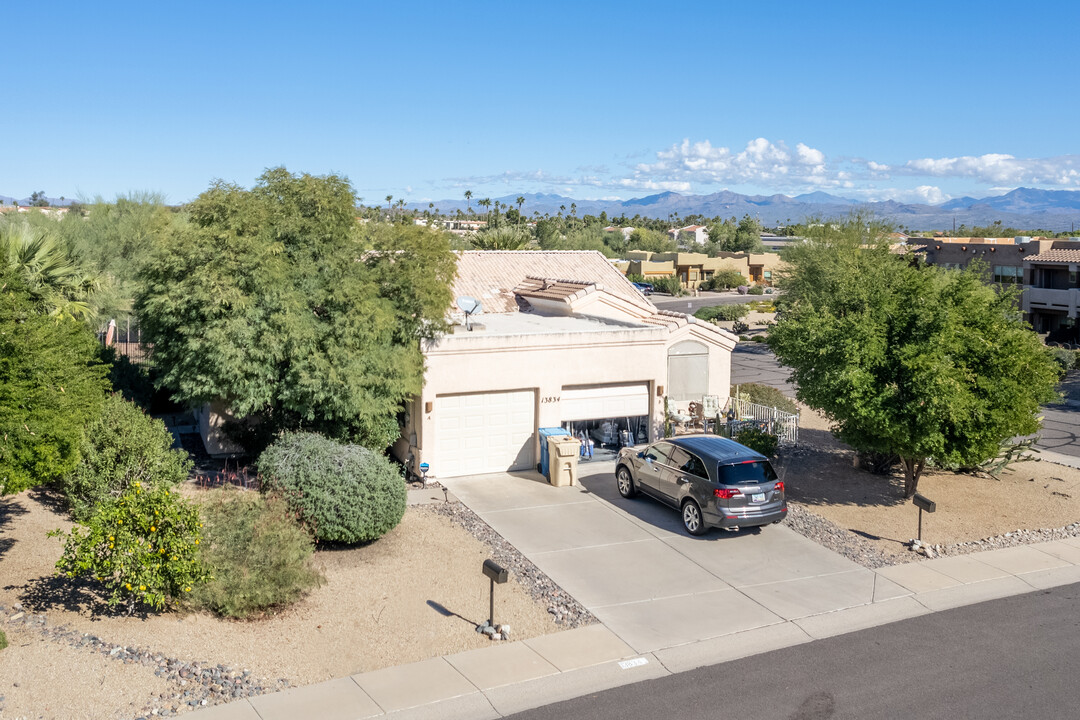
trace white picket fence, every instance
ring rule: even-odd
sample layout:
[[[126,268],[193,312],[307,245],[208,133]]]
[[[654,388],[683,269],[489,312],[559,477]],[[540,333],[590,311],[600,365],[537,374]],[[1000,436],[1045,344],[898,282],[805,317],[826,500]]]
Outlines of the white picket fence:
[[[736,409],[736,423],[745,423],[749,421],[756,423],[766,423],[765,431],[777,436],[780,445],[793,445],[798,444],[799,415],[785,412],[773,407],[766,406],[739,399],[733,397],[730,402]]]

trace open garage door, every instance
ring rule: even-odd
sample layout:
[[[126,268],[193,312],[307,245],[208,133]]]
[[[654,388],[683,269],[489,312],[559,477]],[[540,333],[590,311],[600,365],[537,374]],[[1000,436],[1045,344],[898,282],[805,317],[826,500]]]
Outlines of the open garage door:
[[[648,383],[635,383],[633,384],[594,386],[564,387],[561,395],[560,412],[562,421],[568,421],[649,415],[649,400]]]
[[[435,458],[430,472],[437,478],[535,468],[534,446],[535,420],[535,390],[521,390],[505,392],[447,395],[435,397]]]

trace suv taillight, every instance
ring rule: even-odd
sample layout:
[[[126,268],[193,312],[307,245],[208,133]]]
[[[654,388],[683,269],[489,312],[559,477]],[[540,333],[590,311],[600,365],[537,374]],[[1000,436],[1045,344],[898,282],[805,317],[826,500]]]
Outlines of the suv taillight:
[[[741,491],[737,489],[721,488],[716,488],[713,495],[717,498],[726,500],[742,496]]]
[[[785,492],[785,485],[783,481],[778,481],[774,487],[774,491],[779,492]]]

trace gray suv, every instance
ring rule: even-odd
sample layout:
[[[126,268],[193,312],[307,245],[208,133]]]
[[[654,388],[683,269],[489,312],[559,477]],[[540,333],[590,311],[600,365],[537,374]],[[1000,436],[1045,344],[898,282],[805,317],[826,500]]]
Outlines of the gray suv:
[[[616,461],[616,477],[619,493],[628,499],[641,492],[680,510],[685,528],[691,535],[702,535],[710,526],[731,530],[780,522],[786,515],[787,510],[784,487],[765,456],[729,439],[712,435],[699,435],[667,439],[641,449],[628,447],[621,450]]]

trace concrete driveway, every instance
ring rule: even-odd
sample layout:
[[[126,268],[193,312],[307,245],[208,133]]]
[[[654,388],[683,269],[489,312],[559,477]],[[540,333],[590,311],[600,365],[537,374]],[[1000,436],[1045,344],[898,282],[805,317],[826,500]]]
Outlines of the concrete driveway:
[[[681,526],[679,513],[642,496],[628,501],[617,494],[611,462],[583,464],[580,486],[555,488],[536,474],[492,475],[442,481],[461,500],[637,652],[650,652],[909,594],[903,588],[779,525],[735,533],[715,530],[700,538],[690,537]]]

